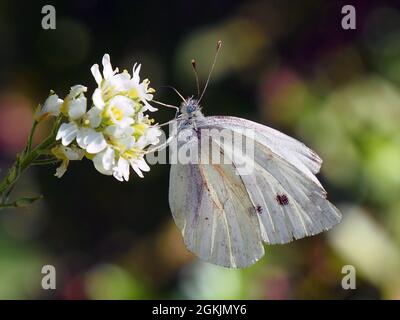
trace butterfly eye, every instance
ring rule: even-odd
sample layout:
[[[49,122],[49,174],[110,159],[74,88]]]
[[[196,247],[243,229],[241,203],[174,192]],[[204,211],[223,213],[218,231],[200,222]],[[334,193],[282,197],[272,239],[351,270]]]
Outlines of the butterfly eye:
[[[192,113],[196,110],[196,106],[192,104],[187,107],[187,111],[188,113]]]

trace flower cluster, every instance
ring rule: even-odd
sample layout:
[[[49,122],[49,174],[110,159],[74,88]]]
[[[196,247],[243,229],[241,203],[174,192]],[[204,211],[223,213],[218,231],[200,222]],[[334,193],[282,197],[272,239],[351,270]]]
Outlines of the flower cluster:
[[[158,143],[161,131],[144,112],[148,111],[152,112],[158,110],[149,104],[153,97],[154,89],[150,88],[148,79],[139,82],[140,65],[134,64],[132,76],[125,70],[120,73],[118,69],[113,70],[109,55],[105,54],[102,61],[103,69],[101,74],[98,64],[92,66],[91,71],[97,83],[97,87],[92,96],[91,108],[87,108],[88,102],[85,95],[87,88],[81,85],[73,86],[63,101],[52,91],[44,104],[35,115],[38,122],[48,115],[59,116],[66,120],[59,127],[56,138],[61,143],[52,149],[53,155],[63,162],[56,172],[56,176],[61,177],[66,171],[69,161],[74,160],[80,160],[85,157],[93,161],[94,166],[100,173],[113,176],[120,181],[129,181],[130,166],[142,178],[142,172],[151,170],[143,158],[148,147]]]

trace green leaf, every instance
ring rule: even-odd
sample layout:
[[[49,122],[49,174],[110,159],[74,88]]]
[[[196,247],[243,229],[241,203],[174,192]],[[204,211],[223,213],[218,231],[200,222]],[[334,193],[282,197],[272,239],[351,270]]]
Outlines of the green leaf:
[[[24,197],[17,200],[13,202],[9,203],[0,204],[0,209],[13,208],[23,208],[28,206],[32,204],[43,197],[41,194],[40,196],[30,197]]]
[[[38,195],[40,196],[31,197],[27,197],[21,198],[15,201],[16,208],[17,207],[26,207],[30,205],[43,197],[42,195]]]

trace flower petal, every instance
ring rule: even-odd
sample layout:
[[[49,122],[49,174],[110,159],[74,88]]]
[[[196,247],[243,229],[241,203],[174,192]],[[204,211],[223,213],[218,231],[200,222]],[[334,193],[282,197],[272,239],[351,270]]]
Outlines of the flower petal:
[[[113,166],[114,168],[115,160],[115,153],[113,149],[111,148],[107,148],[105,151],[104,156],[102,160],[103,167],[107,170],[112,170]]]
[[[147,130],[146,135],[146,137],[149,144],[155,145],[159,143],[160,139],[158,137],[163,134],[162,133],[161,130],[157,127],[151,127]]]
[[[76,120],[80,118],[85,114],[87,106],[87,101],[86,97],[82,96],[84,97],[77,98],[70,101],[68,105],[68,114],[70,119],[72,120]]]
[[[144,104],[144,109],[143,111],[149,110],[150,112],[154,112],[158,110],[158,108],[156,108],[149,104],[146,100],[142,99],[141,99]]]
[[[113,175],[117,180],[122,181],[128,181],[129,179],[129,162],[125,159],[121,157],[120,157],[118,161],[117,166],[113,168]]]
[[[102,75],[101,74],[99,69],[99,65],[98,64],[94,64],[91,68],[91,70],[92,74],[95,79],[95,80],[99,87],[100,86],[103,79]]]
[[[135,107],[134,101],[133,101],[127,97],[121,95],[117,95],[111,99],[109,103],[111,107],[115,107],[114,106],[121,110],[124,114],[125,116],[129,116],[133,115],[135,111],[134,107]]]
[[[150,170],[150,168],[146,162],[145,159],[142,158],[137,161],[137,164],[140,170],[145,172],[149,172]]]
[[[139,75],[141,68],[141,64],[137,65],[137,63],[135,63],[133,67],[132,74],[132,79],[135,84],[139,84],[140,80],[140,76]]]
[[[97,132],[93,130],[87,137],[87,146],[86,151],[90,153],[95,154],[102,151],[103,150],[107,147],[107,143],[102,133],[101,132]]]
[[[87,113],[87,119],[89,120],[89,124],[92,128],[96,128],[101,124],[102,118],[101,116],[102,110],[96,107],[92,107]]]
[[[140,178],[144,178],[144,176],[140,170],[137,165],[131,162],[131,166],[132,168]]]
[[[125,128],[122,127],[117,125],[111,125],[107,127],[106,127],[104,131],[106,134],[116,139],[117,139],[121,138],[124,134],[125,132]],[[133,130],[130,131],[133,133]]]
[[[112,77],[114,74],[114,72],[113,72],[110,60],[110,58],[109,54],[105,54],[103,57],[102,61],[103,67],[103,73],[104,79],[108,79]]]
[[[87,91],[87,87],[86,87],[82,85],[76,85],[72,87],[71,87],[70,91],[66,98],[67,100],[74,99],[83,93]]]
[[[53,94],[48,97],[44,103],[43,107],[36,112],[35,118],[39,121],[41,117],[42,117],[47,114],[53,115],[54,116],[58,116],[60,113],[60,109],[63,102],[63,100],[59,98],[57,94]]]
[[[127,91],[129,90],[130,84],[130,80],[131,82],[130,76],[128,72],[124,71],[123,73],[116,74],[112,76],[112,77],[108,79],[108,83],[116,92]]]
[[[118,95],[111,99],[107,107],[107,115],[111,118],[112,122],[118,124],[122,126],[127,126],[134,123],[134,119],[132,117],[135,113],[135,105],[134,101],[124,96]]]
[[[61,139],[64,146],[67,146],[77,137],[78,129],[77,125],[74,123],[63,123],[60,127],[57,133],[56,140],[57,140]]]
[[[95,168],[101,173],[106,175],[110,175],[114,174],[112,169],[114,165],[115,159],[114,160],[115,155],[114,150],[110,148],[108,148],[103,151],[99,153],[94,156],[93,161]]]
[[[100,88],[96,88],[92,96],[93,103],[97,108],[102,109],[104,108],[105,104],[105,103],[102,97],[102,92]]]
[[[107,147],[107,143],[102,133],[98,132],[91,128],[80,128],[77,134],[77,142],[80,147],[84,149],[89,153],[95,154],[98,153],[103,150]]]
[[[142,178],[144,177],[142,171],[146,172],[150,171],[150,167],[147,164],[143,158],[139,158],[141,159],[132,159],[130,160],[130,164],[132,168],[137,174],[138,176]]]
[[[78,144],[81,148],[86,150],[88,144],[87,142],[87,138],[91,129],[92,128],[88,128],[84,127],[86,128],[81,128],[78,130],[76,140]]]

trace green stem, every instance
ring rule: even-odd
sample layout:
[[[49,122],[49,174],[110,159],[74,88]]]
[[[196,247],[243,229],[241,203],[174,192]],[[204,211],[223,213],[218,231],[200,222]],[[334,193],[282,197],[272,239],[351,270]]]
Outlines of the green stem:
[[[31,165],[35,166],[38,165],[48,165],[55,164],[60,162],[60,160],[56,158],[52,158],[48,159],[38,159],[34,161],[33,161]]]
[[[5,208],[14,207],[19,202],[17,201],[13,203],[8,203],[8,198],[10,194],[16,183],[26,169],[37,162],[39,157],[43,154],[50,152],[50,149],[56,144],[55,137],[62,120],[60,116],[56,120],[50,136],[49,136],[37,146],[32,150],[32,142],[35,130],[38,123],[37,121],[34,121],[30,133],[27,144],[23,152],[19,154],[6,175],[0,182],[0,209]]]
[[[32,126],[29,136],[27,145],[26,150],[26,151],[28,154],[31,150],[32,146],[33,138],[36,128],[38,124],[38,121],[34,120]]]

